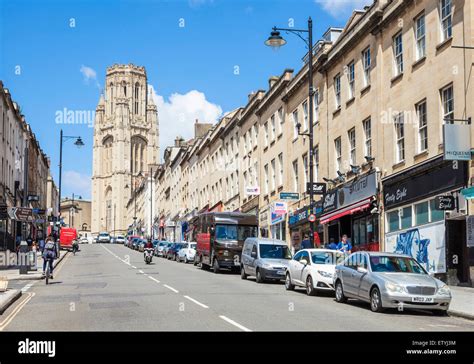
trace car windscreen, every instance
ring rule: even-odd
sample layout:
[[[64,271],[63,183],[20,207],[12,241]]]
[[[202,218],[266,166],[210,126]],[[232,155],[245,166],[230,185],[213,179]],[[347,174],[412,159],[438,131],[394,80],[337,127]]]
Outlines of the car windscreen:
[[[373,272],[382,272],[405,273],[410,273],[427,274],[423,267],[419,265],[415,259],[409,257],[387,256],[370,256],[370,262],[371,268]]]
[[[189,248],[192,249],[196,249],[197,244],[195,242],[194,244],[190,244]]]
[[[314,251],[312,252],[311,253],[311,261],[315,264],[337,265],[343,262],[345,257],[342,253],[340,254],[336,252]]]
[[[259,245],[260,254],[260,258],[265,259],[291,259],[291,253],[288,247],[284,245],[262,244]]]
[[[218,224],[216,226],[215,235],[216,239],[221,240],[236,240],[243,241],[249,237],[257,237],[257,226],[235,225],[230,225]]]

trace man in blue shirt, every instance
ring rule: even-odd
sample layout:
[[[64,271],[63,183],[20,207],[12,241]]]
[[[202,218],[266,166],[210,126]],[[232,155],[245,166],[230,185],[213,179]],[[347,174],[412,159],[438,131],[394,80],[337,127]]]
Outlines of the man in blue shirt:
[[[301,249],[311,249],[312,247],[312,245],[308,235],[306,233],[304,236],[304,239],[301,244]]]
[[[341,241],[337,246],[337,250],[342,252],[346,254],[351,254],[352,247],[350,243],[348,242],[346,233],[342,237]]]
[[[335,243],[333,237],[332,239],[331,237],[330,242],[328,246],[328,249],[335,250],[337,250],[338,244]]]

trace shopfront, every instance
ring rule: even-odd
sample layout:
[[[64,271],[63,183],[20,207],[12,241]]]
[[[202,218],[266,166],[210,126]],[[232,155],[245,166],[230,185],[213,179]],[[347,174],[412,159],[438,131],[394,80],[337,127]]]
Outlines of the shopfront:
[[[460,192],[467,182],[467,162],[444,161],[441,156],[383,180],[383,194],[385,210],[384,251],[407,254],[415,258],[429,272],[435,274],[450,284],[465,283],[469,281],[469,253],[466,241],[466,201]]]
[[[311,231],[309,217],[313,213],[318,219],[321,215],[323,206],[322,201],[315,202],[312,212],[310,206],[306,206],[291,213],[289,213],[288,220],[288,224],[290,232],[291,243],[291,247],[295,249],[295,251],[299,250],[302,241],[305,235],[310,236]],[[324,240],[323,227],[315,221],[315,228],[317,235],[316,242],[321,242],[321,246],[325,245],[324,244]]]
[[[282,240],[286,240],[286,218],[288,210],[287,202],[275,202],[271,204],[270,222],[270,226],[271,238],[276,239]]]
[[[377,174],[374,170],[366,174],[358,176],[339,187],[328,191],[324,197],[323,206],[323,215],[321,216],[320,223],[325,226],[325,242],[329,243],[333,242],[338,243],[343,235],[347,235],[353,247],[353,251],[363,250],[370,251],[379,251],[379,216],[377,206]]]

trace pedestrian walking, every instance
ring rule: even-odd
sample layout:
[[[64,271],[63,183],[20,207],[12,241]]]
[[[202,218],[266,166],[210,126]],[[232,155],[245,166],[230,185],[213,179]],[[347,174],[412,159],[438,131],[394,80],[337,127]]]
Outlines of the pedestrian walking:
[[[305,233],[304,238],[301,244],[301,249],[311,249],[313,247],[308,234],[306,234]]]

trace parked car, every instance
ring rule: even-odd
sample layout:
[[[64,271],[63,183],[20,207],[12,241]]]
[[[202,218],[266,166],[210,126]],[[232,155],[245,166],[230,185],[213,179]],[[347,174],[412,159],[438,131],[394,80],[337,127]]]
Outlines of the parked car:
[[[177,260],[177,254],[180,249],[181,249],[182,245],[182,243],[173,243],[167,252],[167,259],[170,260]]]
[[[138,245],[141,240],[141,238],[137,237],[135,238],[133,238],[131,244],[131,248],[134,250],[138,250]]]
[[[164,249],[167,244],[167,242],[165,241],[159,241],[157,245],[155,247],[154,255],[159,257],[162,256],[163,256]]]
[[[105,232],[100,232],[98,236],[98,243],[110,243],[111,241],[111,237],[109,233]]]
[[[126,241],[124,236],[120,235],[117,235],[115,238],[115,243],[120,244],[125,244],[125,240]]]
[[[177,256],[177,261],[179,262],[184,261],[184,263],[186,263],[193,262],[195,257],[196,251],[196,242],[190,242],[188,243],[183,243],[183,244],[180,250],[178,251]]]
[[[262,283],[267,280],[283,280],[285,276],[288,267],[288,263],[291,258],[291,253],[286,242],[281,240],[264,238],[247,238],[244,243],[241,260],[241,278],[246,280],[248,276],[256,276],[256,283]]]
[[[163,253],[162,257],[167,258],[169,249],[170,249],[173,244],[172,242],[167,242],[164,247],[163,249]]]
[[[134,235],[130,235],[127,237],[127,241],[126,246],[130,248],[132,248],[132,245],[133,239],[139,238],[139,236]]]
[[[315,295],[321,291],[334,291],[334,277],[336,265],[342,262],[345,257],[345,253],[329,249],[303,249],[296,253],[289,263],[289,267],[285,279],[285,288],[292,291],[296,286],[305,287],[307,295]]]
[[[443,282],[429,275],[423,267],[412,257],[400,254],[380,252],[356,252],[347,257],[344,262],[336,267],[336,274],[334,280],[337,302],[346,302],[347,298],[354,298],[368,302],[372,311],[381,312],[386,308],[427,309],[438,315],[446,315],[451,301],[451,293],[449,287]]]
[[[140,239],[138,242],[137,246],[137,250],[140,252],[144,252],[144,247],[147,241],[144,239]]]
[[[87,236],[82,236],[79,241],[79,243],[84,244],[89,244],[89,240]]]

